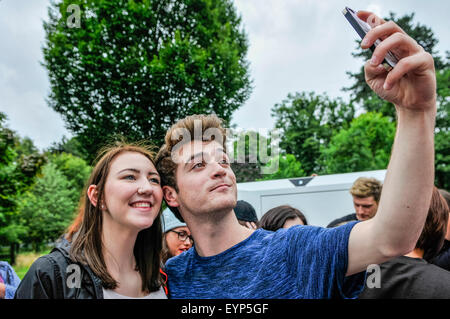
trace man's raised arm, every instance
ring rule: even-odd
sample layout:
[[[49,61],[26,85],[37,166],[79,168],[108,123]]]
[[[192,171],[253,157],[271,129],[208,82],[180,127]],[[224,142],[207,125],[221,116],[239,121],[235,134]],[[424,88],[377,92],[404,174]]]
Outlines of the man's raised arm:
[[[394,104],[397,112],[397,131],[377,213],[373,219],[356,224],[351,232],[349,240],[349,257],[347,273],[349,275],[365,270],[368,265],[381,263],[393,257],[405,254],[413,250],[423,228],[430,203],[434,178],[434,130],[436,111],[436,81],[433,58],[398,26],[393,22],[386,22],[368,12],[357,12],[360,18],[368,22],[378,21],[379,25],[368,32],[360,45],[364,48],[368,48],[378,39],[383,39],[375,50],[370,61],[365,64],[366,82],[380,97]],[[397,65],[388,73],[381,64],[388,50],[392,52],[400,59]]]

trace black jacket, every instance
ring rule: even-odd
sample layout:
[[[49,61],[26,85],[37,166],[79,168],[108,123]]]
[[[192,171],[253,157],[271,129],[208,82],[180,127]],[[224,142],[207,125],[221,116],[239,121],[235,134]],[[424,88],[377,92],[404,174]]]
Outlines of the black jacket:
[[[33,263],[18,287],[14,297],[16,299],[103,299],[102,282],[92,271],[89,267],[72,261],[69,256],[69,251],[70,245],[66,242],[62,242],[47,255],[40,257]]]
[[[444,240],[444,244],[437,256],[432,259],[431,263],[436,265],[448,271],[450,271],[450,241],[448,240]]]

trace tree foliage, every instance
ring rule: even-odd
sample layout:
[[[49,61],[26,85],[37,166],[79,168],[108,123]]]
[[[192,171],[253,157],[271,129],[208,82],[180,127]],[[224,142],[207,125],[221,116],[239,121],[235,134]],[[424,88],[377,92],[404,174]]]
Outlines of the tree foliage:
[[[295,156],[291,154],[284,155],[279,155],[275,158],[270,161],[265,167],[272,167],[274,161],[278,161],[278,169],[275,173],[263,175],[262,180],[282,179],[287,178],[302,177],[306,175],[304,171],[300,162],[296,160]]]
[[[121,0],[106,1],[94,0],[64,0],[57,3],[52,0],[49,10],[49,19],[44,25],[46,40],[44,47],[44,65],[48,71],[51,87],[51,93],[48,100],[49,105],[64,118],[67,128],[73,132],[86,150],[90,160],[101,144],[107,143],[112,135],[119,134],[130,140],[150,139],[157,145],[161,144],[167,128],[176,120],[195,113],[215,113],[229,123],[232,114],[248,97],[251,89],[248,71],[248,63],[245,58],[248,46],[246,35],[241,29],[241,19],[237,14],[231,0],[155,0],[151,1]],[[81,27],[69,28],[65,23],[72,13],[67,11],[68,5],[78,5],[81,9]]]
[[[35,250],[38,251],[42,243],[56,240],[63,232],[73,218],[78,201],[75,199],[78,195],[77,191],[71,187],[70,183],[61,171],[58,170],[55,164],[50,162],[43,167],[42,172],[42,176],[38,178],[33,188],[22,197],[20,204],[20,215],[27,230],[27,236],[25,241],[33,244]]]
[[[318,95],[312,92],[308,93],[303,92],[301,93],[291,94],[281,103],[274,106],[272,110],[272,114],[275,118],[276,122],[275,127],[281,130],[281,139],[280,146],[285,153],[294,155],[297,160],[302,163],[302,168],[308,176],[323,170],[318,160],[320,155],[320,148],[328,144],[333,133],[343,128],[347,127],[349,122],[353,119],[355,111],[353,105],[344,102],[340,99],[331,99],[326,95]]]
[[[24,243],[31,243],[37,251],[43,243],[57,239],[67,227],[72,220],[77,209],[81,193],[89,176],[91,169],[84,160],[71,154],[61,153],[63,154],[48,154],[49,162],[43,167],[42,172],[37,178],[34,186],[22,196],[19,207],[20,217],[27,230],[27,235],[24,239]]]
[[[17,207],[22,194],[34,183],[35,175],[39,172],[41,167],[45,162],[45,157],[40,154],[30,138],[21,138],[12,130],[5,126],[6,116],[0,112],[0,245],[19,243],[21,236],[26,235],[26,229],[21,222]]]
[[[394,123],[392,123],[388,117],[383,117],[381,113],[375,113],[369,112],[359,116],[352,121],[349,127],[342,129],[333,136],[328,146],[321,149],[321,160],[326,168],[326,173],[331,174],[362,171],[369,170],[386,169],[389,161],[396,128]]]

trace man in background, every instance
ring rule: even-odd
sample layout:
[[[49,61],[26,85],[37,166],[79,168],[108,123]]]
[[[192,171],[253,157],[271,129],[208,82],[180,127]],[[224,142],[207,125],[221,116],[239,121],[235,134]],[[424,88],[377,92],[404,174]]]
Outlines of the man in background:
[[[353,204],[355,209],[355,213],[350,214],[332,221],[327,227],[329,228],[339,226],[345,223],[358,220],[363,221],[373,218],[378,210],[378,206],[381,195],[382,186],[381,182],[374,178],[359,177],[354,183],[350,190],[353,200]]]

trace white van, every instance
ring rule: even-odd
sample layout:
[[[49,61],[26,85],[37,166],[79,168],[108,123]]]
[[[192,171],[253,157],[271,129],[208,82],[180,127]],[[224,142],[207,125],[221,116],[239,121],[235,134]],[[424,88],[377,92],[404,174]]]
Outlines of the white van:
[[[238,195],[238,200],[244,200],[252,204],[256,211],[259,219],[270,209],[280,205],[289,205],[298,209],[304,214],[309,224],[312,225],[326,227],[329,223],[335,219],[354,212],[353,202],[349,190],[356,179],[360,177],[376,178],[383,183],[385,178],[386,170],[376,170],[374,171],[368,171],[349,173],[285,179],[242,183],[237,183]]]

